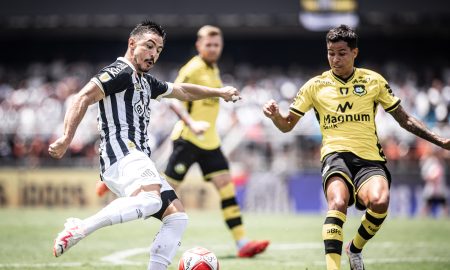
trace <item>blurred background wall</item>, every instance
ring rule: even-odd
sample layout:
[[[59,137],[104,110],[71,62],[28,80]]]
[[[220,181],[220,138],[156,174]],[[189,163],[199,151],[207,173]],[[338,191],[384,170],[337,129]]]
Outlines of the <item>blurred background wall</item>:
[[[129,1],[15,1],[0,1],[0,206],[82,206],[105,203],[93,195],[98,173],[98,138],[96,126],[96,106],[91,106],[66,157],[58,161],[50,159],[46,151],[49,143],[62,132],[63,116],[72,96],[101,68],[125,53],[129,31],[143,19],[150,18],[163,26],[168,34],[167,43],[158,63],[151,73],[162,80],[173,81],[180,66],[195,54],[194,42],[197,29],[204,24],[214,24],[224,29],[225,46],[220,65],[223,82],[241,89],[244,100],[236,104],[223,104],[218,124],[224,142],[223,147],[230,158],[233,176],[239,192],[240,203],[249,211],[319,212],[325,208],[321,187],[319,153],[321,136],[313,113],[308,113],[291,134],[281,134],[262,114],[261,106],[270,98],[278,100],[285,113],[300,86],[309,78],[327,70],[325,38],[326,30],[342,23],[354,25],[360,37],[357,65],[373,69],[386,77],[405,108],[439,134],[450,138],[450,29],[450,2],[443,0],[358,1],[354,0],[210,1],[203,0]],[[393,175],[391,212],[400,215],[418,215],[423,205],[423,187],[430,170],[423,169],[430,159],[439,160],[436,164],[444,173],[444,178],[449,182],[449,154],[417,139],[400,128],[389,114],[379,111],[377,118],[378,133],[389,161],[388,165]],[[164,102],[152,104],[152,131],[153,157],[160,169],[164,168],[171,145],[166,139],[177,119]],[[189,207],[215,208],[217,198],[212,189],[203,184],[197,168],[193,168],[186,185],[180,192]]]

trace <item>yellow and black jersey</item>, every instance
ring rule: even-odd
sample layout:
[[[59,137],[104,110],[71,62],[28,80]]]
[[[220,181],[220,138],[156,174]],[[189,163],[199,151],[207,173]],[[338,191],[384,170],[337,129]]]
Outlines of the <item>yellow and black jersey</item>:
[[[400,99],[394,95],[386,80],[379,74],[367,69],[356,68],[350,78],[344,80],[335,75],[331,70],[313,78],[303,85],[290,107],[290,112],[302,117],[309,110],[313,108],[320,125],[323,138],[322,139],[321,159],[331,152],[351,152],[364,159],[385,161],[385,157],[378,139],[376,130],[375,117],[379,103],[387,113],[394,110],[400,105]]]
[[[180,121],[176,124],[171,136],[173,140],[180,138],[180,137],[190,142],[203,149],[209,150],[214,149],[220,146],[220,138],[216,130],[216,120],[219,112],[220,104],[219,98],[209,98],[201,100],[193,101],[183,103],[191,118],[196,121],[209,121],[210,127],[203,135],[197,136],[187,127],[183,121]],[[220,76],[220,72],[217,65],[209,65],[198,56],[195,56],[185,65],[180,70],[178,76],[175,81],[177,83],[189,83],[219,88],[223,86]]]

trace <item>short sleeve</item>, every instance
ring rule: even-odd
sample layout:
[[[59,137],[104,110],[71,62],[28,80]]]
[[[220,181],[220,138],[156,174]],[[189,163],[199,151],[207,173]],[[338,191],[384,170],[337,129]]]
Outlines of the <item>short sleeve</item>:
[[[171,93],[173,89],[173,85],[164,81],[161,81],[157,79],[152,76],[147,74],[146,78],[148,81],[150,86],[151,96],[152,99],[160,100],[163,97],[170,94]]]
[[[313,91],[313,87],[314,86],[310,81],[301,87],[296,96],[294,100],[290,106],[290,112],[291,112],[301,117],[302,116],[313,107],[313,105],[311,95],[312,97],[311,92]]]
[[[390,112],[396,109],[399,105],[401,101],[398,97],[395,96],[387,81],[381,76],[379,76],[378,83],[379,93],[376,102],[377,102],[383,107],[386,112]]]
[[[130,86],[131,82],[131,78],[130,74],[131,70],[127,70],[127,68],[119,69],[119,67],[111,67],[111,66],[103,69],[90,80],[95,83],[104,92],[105,96],[108,96],[115,93],[121,92],[125,90]]]

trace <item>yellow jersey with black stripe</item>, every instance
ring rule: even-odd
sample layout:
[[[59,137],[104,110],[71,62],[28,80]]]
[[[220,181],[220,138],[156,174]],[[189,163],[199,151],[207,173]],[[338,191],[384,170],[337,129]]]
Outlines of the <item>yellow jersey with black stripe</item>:
[[[193,120],[198,121],[206,121],[211,125],[204,134],[200,136],[195,135],[183,121],[180,121],[176,124],[171,136],[173,140],[180,138],[187,140],[199,147],[208,150],[214,149],[220,146],[220,138],[216,129],[216,121],[220,107],[220,99],[215,97],[195,101],[183,102],[185,108],[188,112]],[[178,76],[175,81],[177,83],[189,83],[218,88],[223,86],[220,76],[220,72],[217,65],[209,65],[203,60],[199,56],[195,56],[180,69]]]
[[[375,119],[378,103],[388,112],[395,110],[400,105],[400,99],[394,95],[386,80],[380,74],[367,69],[355,68],[353,74],[346,80],[341,79],[330,70],[311,79],[302,86],[290,107],[290,112],[302,117],[308,110],[313,109],[319,122],[322,135],[321,159],[331,152],[351,152],[364,159],[371,160],[386,161],[385,156],[379,143],[376,128]]]

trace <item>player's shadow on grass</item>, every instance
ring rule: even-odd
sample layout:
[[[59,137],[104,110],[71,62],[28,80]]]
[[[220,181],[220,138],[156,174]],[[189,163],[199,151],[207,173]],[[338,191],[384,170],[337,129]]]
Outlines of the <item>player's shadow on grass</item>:
[[[218,256],[216,257],[220,260],[227,260],[239,258],[235,255],[226,255],[224,256]]]
[[[262,255],[249,258],[241,258],[236,255],[223,255],[221,256],[217,256],[217,257],[219,261],[224,260],[233,260],[237,259],[246,260],[256,260],[254,259],[261,260],[268,260],[271,258],[266,258],[263,256]]]

